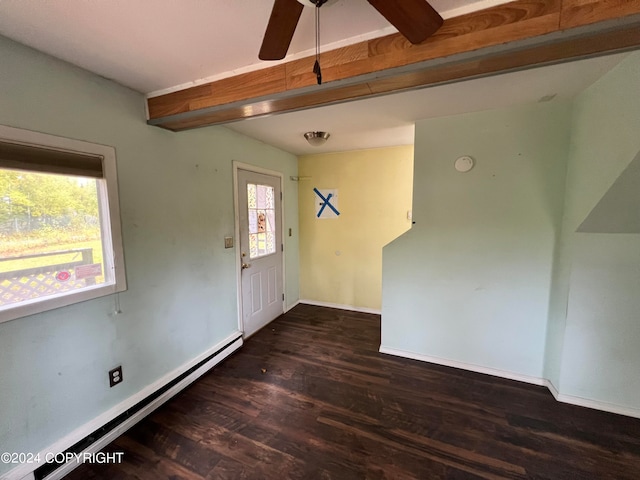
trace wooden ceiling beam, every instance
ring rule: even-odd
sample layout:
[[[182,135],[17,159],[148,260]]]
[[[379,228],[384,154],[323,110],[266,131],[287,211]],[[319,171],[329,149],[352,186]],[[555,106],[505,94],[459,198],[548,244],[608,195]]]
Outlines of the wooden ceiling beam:
[[[259,116],[293,111],[411,89],[613,52],[640,48],[640,0],[518,0],[506,4],[447,20],[438,32],[420,45],[412,45],[398,33],[330,51],[322,54],[323,85],[318,86],[312,70],[314,57],[305,58],[148,99],[149,123],[175,131],[231,122]]]

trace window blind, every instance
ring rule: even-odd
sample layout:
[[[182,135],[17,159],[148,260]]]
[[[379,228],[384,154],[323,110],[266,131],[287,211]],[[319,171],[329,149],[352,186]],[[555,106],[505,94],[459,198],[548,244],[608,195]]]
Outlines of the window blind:
[[[0,141],[0,168],[31,171],[33,172],[50,173],[88,177],[103,178],[103,172],[102,157],[98,156],[50,149],[33,145],[29,145]]]

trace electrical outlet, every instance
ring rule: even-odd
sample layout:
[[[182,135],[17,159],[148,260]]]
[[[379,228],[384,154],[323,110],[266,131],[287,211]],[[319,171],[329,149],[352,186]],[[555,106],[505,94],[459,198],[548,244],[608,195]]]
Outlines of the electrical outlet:
[[[113,387],[123,381],[122,369],[122,365],[117,367],[109,371],[109,381],[110,387]]]

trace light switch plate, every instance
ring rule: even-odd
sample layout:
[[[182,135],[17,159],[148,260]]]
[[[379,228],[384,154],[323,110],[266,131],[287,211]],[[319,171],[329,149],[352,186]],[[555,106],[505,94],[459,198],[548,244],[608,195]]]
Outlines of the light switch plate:
[[[224,245],[225,249],[229,248],[233,248],[233,237],[224,237]]]

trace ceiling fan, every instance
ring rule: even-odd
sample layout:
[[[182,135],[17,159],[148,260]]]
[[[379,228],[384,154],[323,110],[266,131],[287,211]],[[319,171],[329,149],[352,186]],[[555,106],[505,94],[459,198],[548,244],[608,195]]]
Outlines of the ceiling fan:
[[[413,44],[420,43],[437,31],[443,23],[443,19],[431,6],[427,0],[366,0],[392,24],[405,37]],[[275,0],[259,54],[260,60],[279,60],[285,57],[304,7],[304,5],[311,5],[319,8],[329,0]]]

